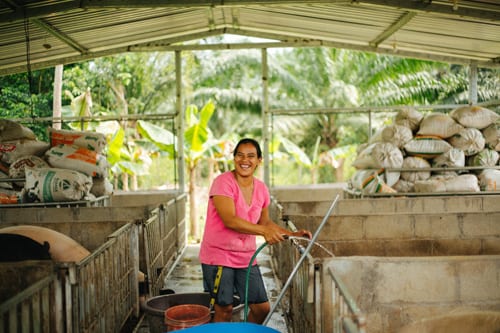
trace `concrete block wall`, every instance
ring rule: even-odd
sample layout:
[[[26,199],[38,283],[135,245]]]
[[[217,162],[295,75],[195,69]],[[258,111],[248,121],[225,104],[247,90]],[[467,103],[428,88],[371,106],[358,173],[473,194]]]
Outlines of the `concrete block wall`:
[[[127,208],[95,207],[52,207],[48,208],[40,207],[28,208],[12,208],[0,209],[0,228],[16,225],[31,225],[48,228],[64,234],[72,238],[91,252],[103,244],[109,235],[119,228],[127,223],[137,220],[144,219],[144,209]]]
[[[331,257],[313,247],[312,254],[323,267],[323,272],[330,268],[339,276],[363,312],[367,314],[367,333],[385,333],[398,332],[402,327],[422,319],[450,313],[478,311],[500,311],[500,195],[469,195],[465,196],[451,196],[345,199],[340,200],[319,237],[319,242],[333,252],[336,257]],[[331,189],[324,187],[319,189],[309,188],[303,190],[297,189],[285,195],[274,191],[282,208],[282,216],[291,221],[298,228],[307,228],[314,232],[321,222],[335,196],[339,194],[338,186]],[[321,309],[322,316],[328,316],[332,309]],[[323,276],[321,285],[329,285],[328,277]],[[320,297],[328,297],[326,290]]]
[[[148,209],[155,208],[159,204],[165,203],[179,196],[182,192],[175,190],[149,190],[147,191],[115,191],[110,198],[111,206],[114,207],[145,207]]]
[[[500,254],[500,195],[487,195],[483,196],[458,196],[395,198],[341,199],[319,236],[319,241],[337,255],[366,255],[399,256],[403,255],[420,256],[435,255]],[[322,220],[333,198],[326,198],[316,201],[306,201],[304,197],[299,198],[300,192],[295,191],[297,199],[293,201],[278,201],[283,208],[283,216],[291,220],[296,227],[309,229],[314,232]],[[317,196],[308,191],[306,197],[317,198]]]
[[[0,208],[0,228],[15,225],[32,225],[49,228],[62,233],[74,239],[90,251],[94,250],[104,243],[107,237],[126,223],[146,220],[154,209],[160,204],[168,202],[175,199],[179,192],[171,191],[151,191],[147,192],[118,192],[111,196],[111,205],[107,207],[58,207],[54,206],[44,207],[22,207]]]
[[[500,255],[490,256],[422,257],[418,258],[370,257],[345,257],[333,258],[323,261],[324,266],[332,269],[342,280],[359,306],[366,314],[370,333],[387,332],[397,332],[401,328],[422,318],[432,317],[452,312],[476,310],[500,311]]]

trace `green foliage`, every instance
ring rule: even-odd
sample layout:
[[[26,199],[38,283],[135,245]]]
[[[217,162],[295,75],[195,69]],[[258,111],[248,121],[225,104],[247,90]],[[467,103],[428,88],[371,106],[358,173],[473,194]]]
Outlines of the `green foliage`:
[[[186,109],[185,113],[186,119],[186,125],[187,127],[184,136],[188,149],[196,153],[203,152],[205,142],[207,142],[209,138],[209,134],[208,122],[212,116],[215,110],[214,104],[210,101],[199,111],[195,105],[189,105]]]
[[[139,188],[144,189],[158,189],[175,188],[176,184],[175,161],[168,156],[155,155],[153,159],[148,173],[138,177]],[[150,175],[154,175],[153,177]]]
[[[296,163],[300,165],[305,167],[310,168],[313,166],[313,162],[311,160],[300,147],[299,147],[291,141],[283,137],[282,136],[279,140],[282,145],[284,149],[293,159]]]
[[[5,118],[27,118],[52,117],[52,111],[53,69],[34,71],[31,76],[31,86],[28,73],[24,73],[5,76],[0,76],[0,117]],[[51,124],[37,123],[30,123],[29,126],[33,131],[38,139],[46,141],[47,137],[46,128]]]
[[[111,57],[98,58],[88,62],[75,65],[64,72],[64,89],[76,96],[86,91],[87,87],[91,88],[94,107],[94,114],[123,114],[126,110],[127,114],[165,113],[173,111],[175,96],[175,73],[172,53],[156,53],[126,53]]]
[[[185,151],[185,158],[188,168],[191,170],[195,169],[198,164],[205,154],[210,154],[210,148],[211,146],[206,143],[217,144],[217,141],[211,140],[213,136],[209,128],[208,124],[213,115],[216,107],[212,101],[208,101],[200,111],[195,105],[189,105],[186,109],[185,115],[186,117],[186,128],[184,133]]]
[[[107,154],[107,158],[108,162],[112,165],[116,165],[115,164],[122,160],[121,153],[122,148],[124,143],[125,135],[125,131],[120,126],[119,128],[112,136],[108,141]]]
[[[468,67],[330,48],[288,48],[268,50],[269,75],[267,79],[269,90],[269,108],[274,109],[336,108],[364,106],[467,103],[469,95]],[[231,166],[226,159],[228,146],[244,136],[262,138],[262,77],[261,52],[256,50],[210,51],[182,52],[183,103],[186,107],[185,151],[188,167],[200,166],[200,175],[209,176],[208,160],[216,162],[223,170]],[[356,153],[355,147],[369,140],[370,125],[377,128],[389,122],[393,113],[372,113],[371,118],[365,113],[273,115],[271,119],[272,142],[270,146],[273,176],[281,184],[310,183],[315,172],[319,182],[341,181],[350,177],[350,164]],[[93,115],[117,115],[174,113],[176,103],[174,54],[170,52],[128,53],[65,66],[63,82],[65,114],[70,114],[70,106],[75,96],[82,96],[90,89]],[[174,128],[167,130],[169,123],[153,123],[140,120],[109,125],[107,154],[114,171],[141,174],[149,172],[154,175],[161,168],[158,164],[173,163],[175,143]],[[32,72],[31,95],[27,73],[0,77],[0,117],[50,117],[52,113],[53,69]],[[500,99],[500,69],[480,69],[478,71],[478,94],[480,102]],[[40,139],[45,139],[47,124],[29,124]],[[345,179],[336,179],[335,170],[342,168]],[[89,124],[90,128],[106,128],[101,124]],[[141,176],[140,184],[153,184]],[[203,105],[200,111],[195,105]],[[81,116],[87,113],[72,113]]]
[[[136,125],[137,130],[140,135],[154,143],[159,149],[163,151],[168,152],[171,157],[175,156],[174,151],[176,142],[175,137],[173,133],[163,128],[145,121],[139,120]]]

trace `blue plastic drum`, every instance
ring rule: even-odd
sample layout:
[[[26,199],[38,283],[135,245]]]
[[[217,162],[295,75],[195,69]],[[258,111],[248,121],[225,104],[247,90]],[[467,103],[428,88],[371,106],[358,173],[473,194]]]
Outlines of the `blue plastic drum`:
[[[189,328],[182,330],[183,333],[225,333],[223,332],[234,333],[236,332],[241,333],[280,333],[280,332],[272,328],[266,326],[250,323],[228,322],[230,323],[211,323]]]

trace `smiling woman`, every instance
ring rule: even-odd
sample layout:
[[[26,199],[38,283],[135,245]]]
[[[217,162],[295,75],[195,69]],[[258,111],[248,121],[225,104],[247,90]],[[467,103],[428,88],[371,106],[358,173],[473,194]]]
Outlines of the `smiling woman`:
[[[259,144],[255,139],[246,138],[239,141],[233,153],[234,161],[234,170],[223,173],[214,180],[210,189],[205,228],[199,256],[202,265],[204,286],[205,291],[210,292],[215,311],[214,322],[231,321],[233,303],[233,296],[235,289],[241,300],[250,303],[249,322],[262,323],[270,310],[270,306],[260,269],[255,260],[252,264],[252,257],[256,250],[256,235],[263,236],[268,244],[273,244],[283,241],[286,235],[304,236],[311,237],[311,233],[305,229],[294,233],[279,226],[272,221],[269,215],[270,196],[267,186],[260,180],[254,177],[254,173],[262,160],[262,152]],[[245,290],[247,271],[250,275],[248,300],[246,300]]]

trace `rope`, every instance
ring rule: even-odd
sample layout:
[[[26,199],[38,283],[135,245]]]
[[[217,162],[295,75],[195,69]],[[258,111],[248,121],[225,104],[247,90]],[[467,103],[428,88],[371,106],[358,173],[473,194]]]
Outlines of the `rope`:
[[[34,118],[33,94],[33,78],[31,66],[30,49],[29,24],[29,20],[26,15],[26,12],[24,12],[24,27],[26,47],[26,56],[27,70],[28,80],[29,94],[30,108],[31,118]]]

